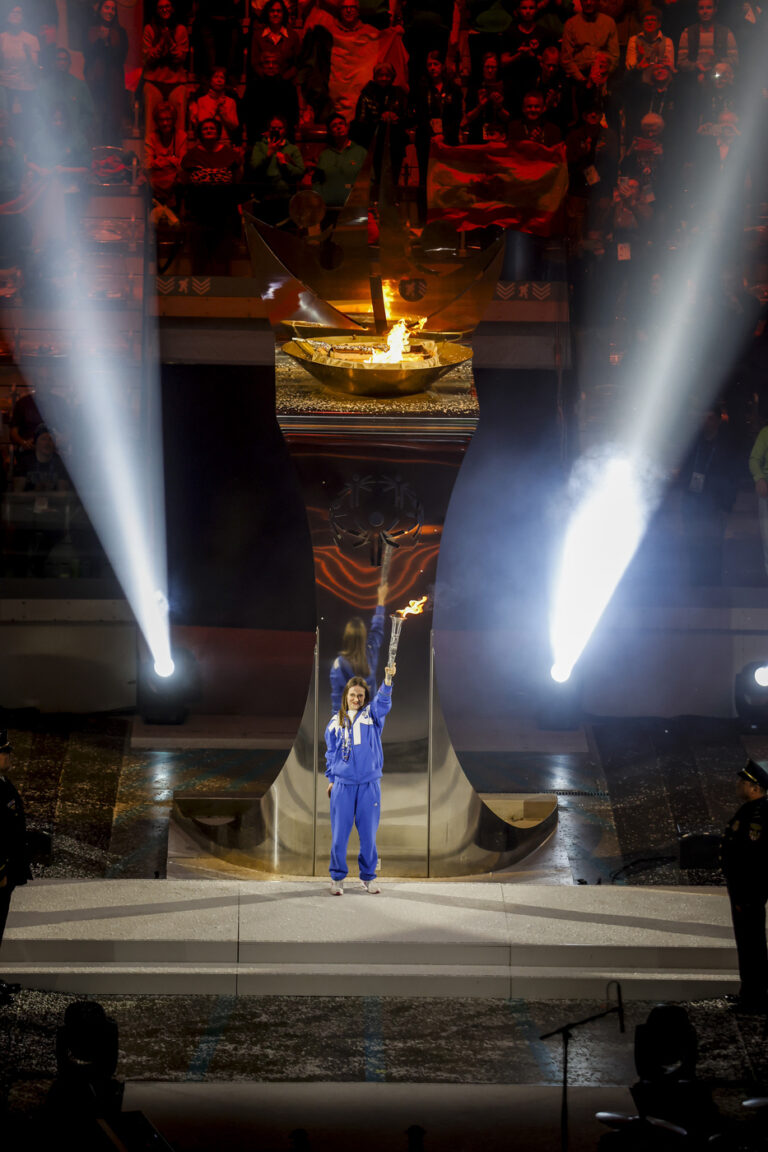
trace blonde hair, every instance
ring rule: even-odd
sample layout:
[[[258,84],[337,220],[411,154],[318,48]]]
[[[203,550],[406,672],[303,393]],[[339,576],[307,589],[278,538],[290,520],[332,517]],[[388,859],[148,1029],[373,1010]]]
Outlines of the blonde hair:
[[[371,673],[367,655],[367,629],[361,617],[353,617],[347,623],[344,630],[340,654],[350,665],[354,674],[359,677],[368,677]]]

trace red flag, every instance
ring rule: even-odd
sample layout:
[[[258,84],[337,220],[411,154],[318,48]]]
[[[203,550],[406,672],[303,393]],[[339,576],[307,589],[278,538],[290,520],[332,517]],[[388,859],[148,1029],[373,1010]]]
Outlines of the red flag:
[[[549,147],[530,141],[521,142],[450,146],[434,142],[430,154],[427,187],[430,220],[440,219],[451,223],[459,230],[495,224],[542,236],[549,235],[557,212],[563,201],[569,183],[564,143]]]

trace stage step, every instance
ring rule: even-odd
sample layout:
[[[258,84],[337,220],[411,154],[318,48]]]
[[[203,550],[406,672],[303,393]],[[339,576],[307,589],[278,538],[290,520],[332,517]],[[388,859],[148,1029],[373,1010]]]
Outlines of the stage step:
[[[38,882],[16,891],[0,960],[1,976],[29,987],[78,993],[167,994],[461,996],[540,999],[603,998],[608,981],[619,978],[626,999],[695,999],[721,996],[739,987],[726,893],[721,889],[550,886],[499,882],[392,881],[378,897],[350,888],[341,899],[330,896],[325,882],[309,879],[265,882],[135,881]]]
[[[584,969],[458,965],[454,966],[369,965],[363,970],[353,965],[210,965],[140,965],[136,966],[83,964],[66,966],[18,964],[4,970],[3,977],[28,988],[88,995],[168,995],[336,996],[439,997],[473,997],[528,1000],[613,999],[616,993],[606,991],[609,981],[619,980],[625,1000],[689,1000],[719,998],[738,990],[738,979],[733,973],[711,972],[684,973],[673,969],[639,972],[635,969]]]

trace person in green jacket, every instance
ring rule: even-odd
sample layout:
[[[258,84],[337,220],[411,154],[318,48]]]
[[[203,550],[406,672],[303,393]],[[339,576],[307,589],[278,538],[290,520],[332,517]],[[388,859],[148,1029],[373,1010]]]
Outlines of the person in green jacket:
[[[350,139],[346,118],[340,115],[332,115],[327,122],[327,145],[318,156],[316,168],[313,174],[313,182],[329,210],[340,209],[345,203],[367,156],[367,150]]]
[[[256,196],[259,202],[259,214],[264,220],[275,224],[283,220],[288,214],[288,203],[305,171],[304,160],[297,146],[288,140],[288,126],[281,116],[275,115],[270,120],[265,135],[254,145],[249,162],[249,175],[256,185]]]

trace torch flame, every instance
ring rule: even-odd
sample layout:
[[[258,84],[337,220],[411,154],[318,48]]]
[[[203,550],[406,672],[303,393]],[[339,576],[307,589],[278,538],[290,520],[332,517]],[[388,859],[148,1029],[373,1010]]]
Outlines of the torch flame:
[[[409,615],[419,615],[423,613],[428,598],[425,594],[421,599],[411,599],[408,606],[402,609],[397,610],[396,615],[403,618]]]
[[[408,330],[405,322],[401,320],[389,331],[387,339],[387,350],[373,351],[366,363],[382,364],[387,363],[396,363],[402,360],[404,353],[408,352],[410,347]]]

